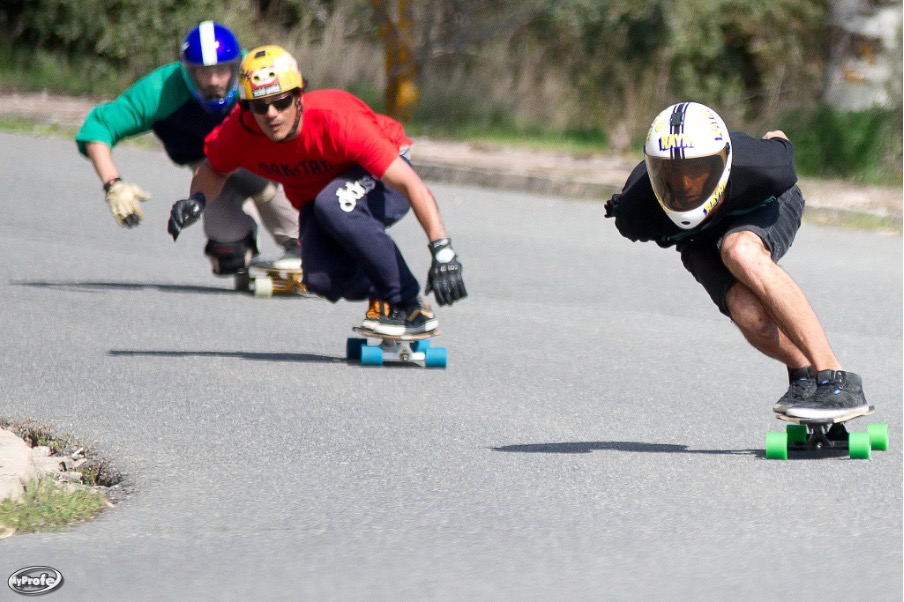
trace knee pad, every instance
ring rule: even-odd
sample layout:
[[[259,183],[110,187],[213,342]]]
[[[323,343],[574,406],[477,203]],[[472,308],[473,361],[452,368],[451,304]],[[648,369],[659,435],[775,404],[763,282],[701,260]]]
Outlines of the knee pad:
[[[256,205],[259,205],[270,202],[276,195],[277,191],[277,187],[272,182],[268,182],[265,187],[251,196]]]
[[[246,269],[252,258],[259,253],[253,233],[249,234],[245,239],[230,243],[223,243],[210,239],[205,247],[205,253],[211,261],[213,273],[219,275],[227,275],[234,274],[241,270]]]

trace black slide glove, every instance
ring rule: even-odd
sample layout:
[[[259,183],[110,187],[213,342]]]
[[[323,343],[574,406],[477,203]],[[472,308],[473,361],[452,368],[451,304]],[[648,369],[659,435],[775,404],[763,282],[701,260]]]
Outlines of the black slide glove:
[[[425,295],[432,291],[439,306],[450,305],[455,301],[465,298],[467,294],[462,277],[462,267],[451,245],[450,239],[444,238],[431,242],[428,246],[433,257],[432,263],[428,274]]]
[[[193,194],[187,199],[182,199],[175,202],[172,207],[167,229],[175,242],[182,230],[198,221],[204,209],[206,202],[204,195],[199,192]]]
[[[605,212],[604,215],[605,218],[611,218],[615,217],[615,212],[618,206],[620,199],[620,195],[616,194],[611,197],[610,200],[606,201],[604,205]]]

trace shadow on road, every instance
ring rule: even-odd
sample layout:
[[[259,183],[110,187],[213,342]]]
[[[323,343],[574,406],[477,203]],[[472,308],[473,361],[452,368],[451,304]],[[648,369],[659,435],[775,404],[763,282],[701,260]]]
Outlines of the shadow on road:
[[[277,353],[230,351],[153,351],[131,350],[110,350],[107,355],[117,357],[211,357],[244,359],[257,361],[315,363],[347,363],[346,358],[313,354],[295,353]]]
[[[623,441],[613,441],[611,442],[562,442],[512,445],[490,448],[494,451],[520,453],[573,454],[585,454],[597,451],[619,451],[623,452],[689,454],[724,455],[754,455],[763,458],[765,454],[763,450],[700,450],[690,449],[687,445],[669,444],[663,444]]]
[[[193,285],[126,282],[94,282],[90,281],[72,282],[30,281],[11,281],[11,285],[45,288],[74,290],[84,292],[90,292],[104,290],[137,290],[154,289],[166,292],[216,294],[234,294],[239,291],[232,289]]]

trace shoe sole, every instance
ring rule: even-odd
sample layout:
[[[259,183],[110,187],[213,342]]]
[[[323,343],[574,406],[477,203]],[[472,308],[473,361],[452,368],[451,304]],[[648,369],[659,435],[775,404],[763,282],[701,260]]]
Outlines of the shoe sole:
[[[366,319],[361,323],[360,327],[363,329],[374,331],[379,327],[379,322],[376,320],[372,320]]]
[[[852,418],[869,411],[869,405],[850,408],[828,409],[808,408],[788,408],[784,413],[790,417],[805,419],[828,419],[851,415],[853,415]]]

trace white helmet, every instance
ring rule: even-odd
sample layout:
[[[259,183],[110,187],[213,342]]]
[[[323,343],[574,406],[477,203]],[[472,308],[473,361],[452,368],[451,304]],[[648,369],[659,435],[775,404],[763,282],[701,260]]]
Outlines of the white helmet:
[[[732,163],[729,133],[723,121],[715,111],[699,103],[685,102],[670,106],[657,116],[650,127],[644,149],[646,167],[658,202],[671,220],[682,229],[692,229],[704,221],[723,200]]]

